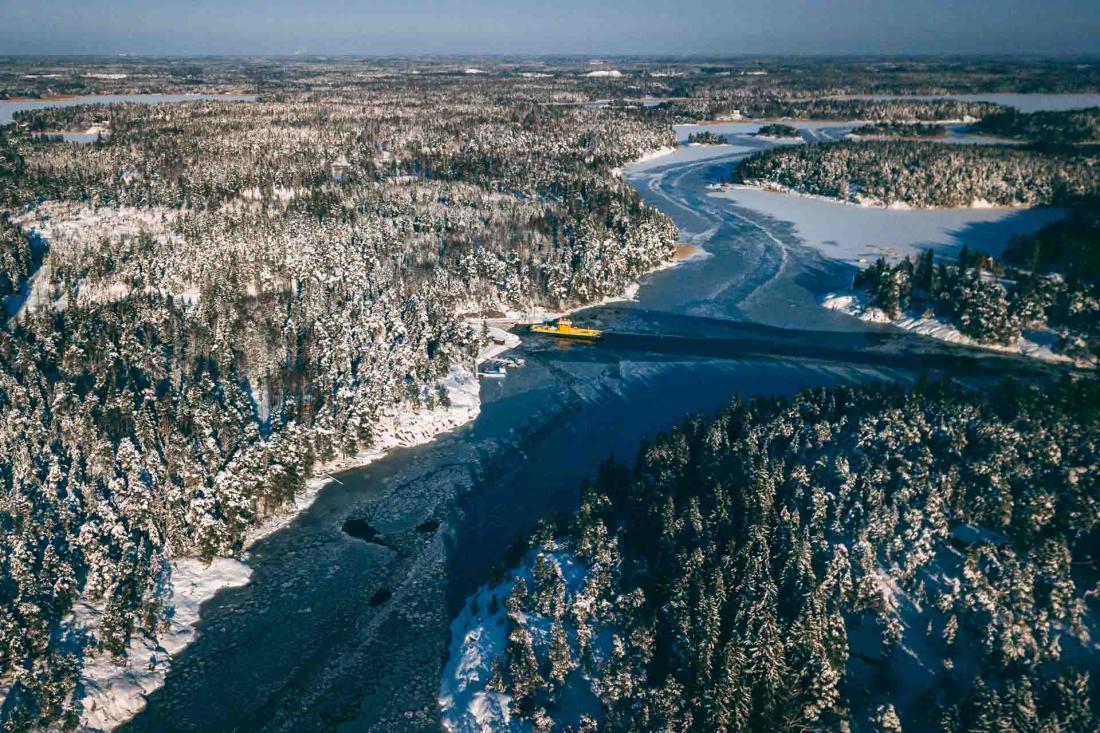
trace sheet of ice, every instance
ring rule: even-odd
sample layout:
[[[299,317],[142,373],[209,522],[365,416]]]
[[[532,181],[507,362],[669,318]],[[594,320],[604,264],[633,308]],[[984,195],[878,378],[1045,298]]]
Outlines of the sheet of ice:
[[[665,148],[657,153],[645,156],[624,166],[622,172],[627,175],[632,175],[674,164],[701,161],[709,159],[750,153],[755,149],[742,145],[727,144],[719,145],[682,146],[675,148]]]
[[[951,255],[964,245],[999,256],[1013,234],[1033,232],[1065,216],[1065,209],[1053,207],[1026,209],[997,209],[989,208],[912,210],[863,207],[819,198],[765,190],[753,187],[727,187],[710,195],[774,220],[791,223],[798,238],[827,257],[855,264],[864,263],[882,256],[895,260],[930,248]],[[762,226],[767,226],[766,221],[756,218]]]
[[[685,141],[690,134],[705,131],[718,135],[737,137],[755,136],[761,127],[771,123],[762,120],[756,121],[747,120],[715,123],[675,125],[673,128],[678,140]],[[804,139],[812,140],[831,138],[830,132],[838,133],[860,123],[851,121],[807,121],[797,120],[782,123],[799,129],[803,134]],[[758,138],[766,142],[774,142],[773,138]]]

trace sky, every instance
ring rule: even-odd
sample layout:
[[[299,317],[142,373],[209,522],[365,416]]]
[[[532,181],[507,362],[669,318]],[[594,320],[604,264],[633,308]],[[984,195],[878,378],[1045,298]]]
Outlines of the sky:
[[[0,0],[0,54],[365,54],[691,54],[714,55],[761,54],[1023,54],[1100,55],[1100,4],[1095,0],[857,0],[827,2],[808,0],[436,0],[421,3],[414,0]]]

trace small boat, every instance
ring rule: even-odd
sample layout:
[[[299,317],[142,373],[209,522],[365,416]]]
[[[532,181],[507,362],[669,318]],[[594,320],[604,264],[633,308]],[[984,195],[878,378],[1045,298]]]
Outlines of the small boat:
[[[504,379],[507,375],[505,367],[500,364],[496,364],[478,372],[479,377],[491,379]]]
[[[594,340],[600,338],[603,332],[597,329],[583,328],[577,327],[573,325],[571,320],[566,318],[560,318],[555,325],[539,324],[531,325],[531,331],[534,332],[564,338],[569,338],[589,340]]]
[[[504,357],[502,356],[489,360],[493,363],[500,364],[507,368],[522,368],[525,364],[525,359],[514,357]]]

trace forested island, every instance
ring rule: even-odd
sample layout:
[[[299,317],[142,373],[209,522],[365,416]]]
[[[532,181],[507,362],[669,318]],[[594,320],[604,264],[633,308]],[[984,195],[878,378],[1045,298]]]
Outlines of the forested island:
[[[463,613],[468,631],[451,654],[481,660],[482,677],[444,680],[445,720],[461,731],[474,716],[500,730],[576,730],[802,731],[807,730],[929,731],[1048,730],[1085,733],[1096,729],[1093,636],[1096,610],[1095,533],[1100,520],[1094,458],[1099,437],[1097,381],[1088,378],[1041,390],[1008,383],[979,392],[948,383],[806,391],[793,399],[736,401],[712,420],[692,419],[641,450],[632,468],[610,463],[586,489],[579,511],[541,526],[519,566],[475,597]],[[477,711],[456,704],[477,698]]]
[[[1026,113],[1010,108],[984,117],[969,129],[979,133],[1052,145],[1070,145],[1086,143],[1100,143],[1100,107],[1062,111],[1041,111]]]
[[[946,134],[946,127],[940,124],[924,123],[885,122],[866,124],[853,128],[851,134],[861,137],[870,138],[916,139],[935,138],[943,138]]]
[[[1095,365],[1100,357],[1100,270],[1097,266],[1097,254],[1100,250],[1100,216],[1093,200],[1073,208],[1068,218],[1027,236],[1018,236],[1009,242],[1001,263],[988,255],[963,248],[956,258],[937,260],[931,249],[891,265],[884,257],[855,275],[853,287],[858,297],[828,295],[825,306],[873,320],[880,316],[914,330],[922,325],[933,327],[937,318],[979,344],[1006,346],[1017,344],[1026,331],[1044,331],[1057,336],[1052,349],[1065,357]]]
[[[790,125],[775,123],[769,123],[761,126],[755,133],[757,137],[775,139],[788,139],[801,138],[798,128]]]
[[[931,142],[869,140],[822,143],[772,149],[752,155],[733,169],[733,183],[762,185],[852,202],[884,206],[901,205],[917,208],[987,206],[1032,206],[1065,203],[1098,190],[1100,177],[1095,158],[1084,154],[1060,153],[997,146],[947,145]]]
[[[687,144],[710,145],[718,145],[727,144],[727,138],[722,135],[718,135],[708,130],[706,131],[690,133],[687,139]]]

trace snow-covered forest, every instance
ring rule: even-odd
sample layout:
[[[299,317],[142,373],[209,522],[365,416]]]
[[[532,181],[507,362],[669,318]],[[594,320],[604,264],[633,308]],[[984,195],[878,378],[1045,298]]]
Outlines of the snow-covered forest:
[[[946,134],[948,128],[942,124],[911,122],[879,122],[861,125],[852,129],[851,134],[864,138],[890,138],[899,139],[943,138]]]
[[[1085,154],[1054,153],[998,146],[948,145],[930,142],[868,140],[822,143],[773,149],[751,156],[734,169],[733,182],[776,186],[797,192],[861,203],[917,207],[1032,206],[1069,202],[1100,189],[1100,174],[1095,157]]]
[[[583,505],[574,515],[543,523],[520,566],[471,600],[464,611],[440,695],[451,730],[698,731],[1094,731],[1097,616],[1096,533],[1100,523],[1096,463],[1100,396],[1095,379],[1085,379],[1039,389],[1010,384],[980,392],[947,383],[807,391],[791,399],[736,401],[713,420],[693,419],[641,449],[633,468],[610,463],[585,490]]]
[[[644,152],[674,144],[672,131],[616,112],[518,101],[496,82],[413,78],[338,92],[269,96],[255,103],[91,106],[39,111],[0,131],[0,286],[14,315],[0,331],[0,518],[6,537],[0,552],[0,682],[7,692],[1,716],[7,730],[22,730],[51,721],[75,726],[80,709],[71,698],[84,654],[123,655],[132,634],[155,635],[166,623],[157,592],[169,558],[238,554],[246,530],[290,502],[314,466],[368,448],[380,414],[447,402],[440,382],[454,367],[469,367],[482,335],[466,318],[526,306],[562,307],[620,293],[636,277],[671,257],[676,236],[671,222],[641,202],[615,169]],[[110,130],[100,143],[81,145],[37,139],[25,129],[62,130],[94,122]],[[103,607],[93,638],[80,638],[64,621],[77,598]]]
[[[1059,111],[1039,111],[1026,114],[1012,108],[988,115],[972,126],[973,131],[990,135],[1061,145],[1100,142],[1100,106],[1086,109]]]
[[[1053,351],[1080,362],[1095,364],[1100,354],[1100,269],[1097,265],[1100,248],[1100,212],[1092,198],[1072,208],[1069,217],[1028,236],[1018,236],[1008,243],[1002,262],[964,246],[955,259],[937,261],[931,249],[914,258],[908,256],[893,264],[882,258],[856,273],[853,286],[863,302],[858,307],[861,317],[871,318],[878,314],[894,322],[906,317],[910,326],[918,321],[942,320],[976,343],[1009,346],[1018,343],[1025,331],[1042,331],[1053,337]],[[826,299],[828,307],[850,310],[839,298],[847,297],[832,295]]]

